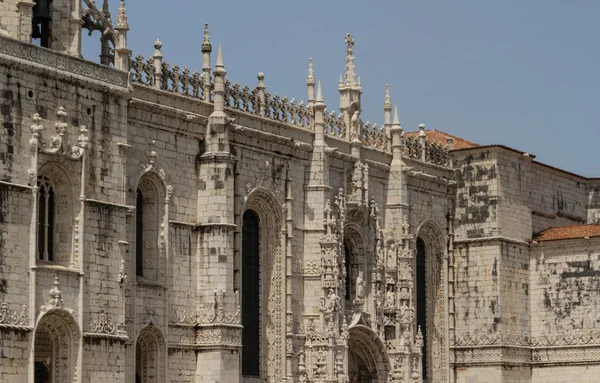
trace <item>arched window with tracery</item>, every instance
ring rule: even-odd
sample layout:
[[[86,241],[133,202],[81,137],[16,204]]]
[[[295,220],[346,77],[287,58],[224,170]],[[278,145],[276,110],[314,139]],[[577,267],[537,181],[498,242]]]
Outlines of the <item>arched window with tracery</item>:
[[[260,369],[260,283],[260,220],[258,214],[253,210],[249,209],[243,214],[242,235],[242,323],[243,327],[242,334],[242,375],[250,377],[260,377]]]
[[[36,257],[39,262],[51,262],[70,267],[75,264],[74,243],[74,232],[75,206],[73,197],[74,193],[74,186],[69,176],[70,169],[58,163],[50,162],[41,167],[37,181],[37,189]]]
[[[49,179],[43,175],[38,178],[38,224],[37,233],[38,245],[37,247],[38,259],[46,261],[54,261],[54,238],[55,200],[54,189]]]

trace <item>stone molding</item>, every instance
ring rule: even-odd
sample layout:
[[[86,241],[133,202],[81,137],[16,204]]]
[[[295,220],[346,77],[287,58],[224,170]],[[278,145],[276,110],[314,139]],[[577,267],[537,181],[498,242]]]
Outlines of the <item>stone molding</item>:
[[[59,78],[72,81],[74,78],[100,87],[104,89],[108,88],[121,93],[130,93],[131,91],[128,85],[128,73],[117,70],[55,51],[16,40],[6,37],[0,35],[0,61],[18,64],[19,67],[27,71],[37,71],[46,76],[54,75]]]

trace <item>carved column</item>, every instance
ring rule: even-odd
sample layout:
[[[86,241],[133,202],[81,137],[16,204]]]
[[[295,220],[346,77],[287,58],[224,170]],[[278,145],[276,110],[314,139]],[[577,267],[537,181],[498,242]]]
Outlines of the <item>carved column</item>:
[[[32,1],[23,0],[25,1],[21,1],[17,4],[19,15],[19,22],[18,39],[21,41],[31,43],[32,37],[32,20],[33,14],[32,10],[36,3]]]

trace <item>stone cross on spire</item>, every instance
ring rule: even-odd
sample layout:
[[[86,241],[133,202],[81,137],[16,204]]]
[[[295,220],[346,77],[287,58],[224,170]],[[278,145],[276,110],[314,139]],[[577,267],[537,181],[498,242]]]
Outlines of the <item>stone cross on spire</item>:
[[[356,84],[356,75],[354,71],[355,66],[354,65],[354,59],[353,52],[354,40],[349,32],[345,37],[345,42],[347,45],[347,51],[345,81],[345,85],[352,85]]]

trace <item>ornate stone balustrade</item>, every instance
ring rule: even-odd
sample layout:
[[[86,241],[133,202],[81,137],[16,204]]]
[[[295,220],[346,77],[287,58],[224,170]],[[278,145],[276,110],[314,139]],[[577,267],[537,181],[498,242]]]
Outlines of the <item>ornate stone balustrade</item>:
[[[171,66],[163,60],[160,51],[162,45],[158,41],[154,44],[157,49],[154,56],[145,60],[142,55],[137,55],[130,63],[131,81],[136,84],[154,88],[197,99],[213,101],[212,92],[214,85],[213,80],[207,81],[204,76],[210,76],[210,71],[201,73],[197,70],[191,71],[185,66],[182,71],[178,65]],[[279,122],[292,125],[304,129],[311,130],[311,109],[302,101],[298,102],[294,99],[290,99],[266,91],[263,81],[264,75],[259,73],[258,84],[252,88],[225,80],[225,106],[230,108]],[[403,156],[420,160],[442,166],[448,166],[450,158],[448,148],[438,143],[425,140],[421,141],[419,137],[403,136]],[[385,126],[360,121],[359,141],[366,147],[389,152],[389,139]],[[341,114],[325,110],[324,118],[326,135],[344,140],[349,140],[347,128]],[[207,90],[212,90],[208,98],[205,94]]]
[[[384,129],[379,127],[375,124],[371,125],[368,121],[363,125],[361,127],[361,135],[360,139],[362,143],[366,146],[375,148],[381,150],[386,150],[387,146],[387,142],[388,138]]]
[[[341,114],[337,115],[335,111],[327,112],[329,111],[325,110],[324,117],[325,122],[326,126],[325,133],[330,136],[337,137],[342,139],[346,139],[346,128]]]
[[[425,145],[423,146],[418,137],[407,136],[403,136],[403,156],[419,160],[423,160],[430,163],[441,166],[448,166],[450,158],[448,147],[431,141],[425,141]]]

